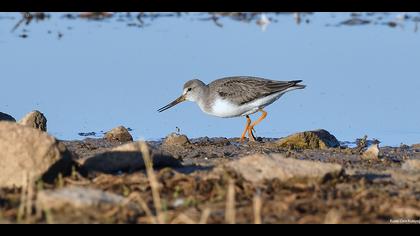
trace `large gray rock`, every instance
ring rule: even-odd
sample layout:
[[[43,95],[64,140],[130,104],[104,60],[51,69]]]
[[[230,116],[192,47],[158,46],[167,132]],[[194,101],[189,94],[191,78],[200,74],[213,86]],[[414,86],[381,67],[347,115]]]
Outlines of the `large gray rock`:
[[[264,155],[260,154],[254,154],[225,164],[228,170],[232,170],[239,174],[247,180],[253,182],[260,182],[264,180],[278,179],[282,181],[287,181],[293,179],[308,179],[323,180],[330,177],[336,177],[342,174],[344,170],[341,165],[305,160],[300,160],[289,158],[285,158],[283,155],[277,154]]]
[[[27,126],[44,131],[47,131],[47,120],[43,113],[40,112],[36,110],[34,111],[33,111],[24,116],[21,120],[18,121],[19,124]]]
[[[78,209],[82,209],[90,207],[111,206],[119,205],[124,203],[124,197],[112,193],[108,193],[101,190],[89,188],[72,186],[56,190],[46,190],[40,191],[37,195],[37,206],[41,209],[59,209],[65,207],[70,207]]]
[[[281,139],[277,141],[277,145],[281,147],[295,148],[300,149],[323,149],[339,147],[340,145],[337,139],[326,130],[320,129],[321,130],[308,131],[297,133]]]
[[[0,121],[11,121],[15,122],[16,121],[15,118],[14,118],[11,116],[5,113],[0,112]]]
[[[105,152],[85,159],[80,161],[83,170],[88,172],[115,173],[121,171],[125,172],[129,172],[137,170],[145,169],[145,165],[142,154],[141,150],[140,141],[121,145],[111,149]],[[163,167],[181,167],[181,162],[173,157],[169,155],[165,154],[160,151],[156,150],[149,146],[150,155],[153,160],[153,166],[158,168]]]
[[[2,121],[0,124],[0,187],[25,186],[25,179],[30,176],[33,180],[40,178],[47,182],[53,181],[60,172],[64,175],[69,174],[71,170],[72,162],[71,156],[64,145],[60,143],[53,137],[44,132],[12,122]]]

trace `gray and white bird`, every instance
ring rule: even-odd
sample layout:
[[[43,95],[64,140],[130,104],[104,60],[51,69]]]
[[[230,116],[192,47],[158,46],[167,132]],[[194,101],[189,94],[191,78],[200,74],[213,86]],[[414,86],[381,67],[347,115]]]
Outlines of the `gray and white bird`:
[[[182,95],[167,105],[157,110],[160,112],[164,111],[184,101],[191,101],[197,103],[201,110],[205,113],[218,117],[227,118],[243,116],[247,118],[245,129],[241,136],[241,143],[245,138],[247,132],[250,141],[256,141],[253,132],[254,127],[267,117],[267,112],[263,109],[277,100],[285,93],[293,90],[306,88],[305,85],[299,84],[303,80],[283,81],[279,81],[249,76],[235,76],[233,77],[227,77],[216,80],[207,85],[200,80],[196,79],[188,81],[184,85]],[[252,123],[249,115],[258,112],[263,113],[259,119]]]

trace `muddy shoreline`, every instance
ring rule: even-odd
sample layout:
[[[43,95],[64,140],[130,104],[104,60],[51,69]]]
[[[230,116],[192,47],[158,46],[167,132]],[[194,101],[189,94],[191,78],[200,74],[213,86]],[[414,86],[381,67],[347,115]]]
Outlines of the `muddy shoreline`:
[[[229,184],[233,179],[235,194],[234,200],[235,223],[254,223],[255,199],[257,195],[261,202],[261,223],[386,223],[401,218],[414,220],[420,216],[420,197],[419,172],[405,170],[402,166],[405,161],[420,159],[420,147],[385,147],[380,149],[380,160],[374,161],[361,160],[359,151],[355,148],[301,149],[280,148],[274,144],[276,140],[264,139],[256,143],[238,143],[239,139],[213,138],[190,139],[188,143],[180,145],[165,145],[160,142],[149,142],[149,147],[168,154],[181,161],[181,166],[173,167],[154,168],[159,185],[160,197],[164,206],[165,223],[197,223],[203,215],[208,213],[205,223],[226,223],[227,199]],[[275,179],[256,184],[244,179],[240,174],[230,171],[218,171],[220,166],[253,154],[271,154],[278,153],[289,159],[310,160],[318,162],[340,164],[344,169],[344,173],[337,177],[320,181],[308,180],[279,181]],[[25,220],[18,217],[21,190],[17,188],[12,189],[2,188],[0,192],[0,203],[1,221],[10,223],[22,221],[32,223],[151,223],[152,219],[142,208],[136,209],[125,206],[105,206],[99,205],[93,208],[78,208],[69,206],[38,213],[38,217],[30,217]],[[140,196],[153,214],[156,210],[151,187],[145,170],[130,170],[113,173],[104,173],[98,172],[90,173],[74,172],[69,176],[61,178],[53,184],[44,184],[42,190],[55,190],[74,186],[98,190],[131,199],[135,196]],[[88,138],[84,140],[70,141],[61,141],[74,155],[76,162],[88,157],[106,152],[127,142]]]

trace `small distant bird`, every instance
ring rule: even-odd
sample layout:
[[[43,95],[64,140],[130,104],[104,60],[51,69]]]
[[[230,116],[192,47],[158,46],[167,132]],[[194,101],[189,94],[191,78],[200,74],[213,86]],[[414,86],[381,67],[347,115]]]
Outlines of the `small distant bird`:
[[[184,84],[182,95],[172,102],[157,111],[162,112],[184,101],[189,101],[196,102],[202,111],[208,114],[219,117],[226,118],[245,116],[247,120],[245,128],[241,136],[241,142],[243,142],[247,133],[250,140],[255,141],[255,137],[253,133],[254,127],[267,117],[267,112],[262,109],[274,102],[287,92],[297,89],[302,89],[307,86],[299,84],[303,80],[283,81],[277,81],[257,77],[245,76],[235,76],[233,77],[227,77],[216,80],[207,85],[203,82],[197,79],[191,80]],[[259,111],[263,114],[257,121],[251,123],[250,115]]]
[[[263,32],[264,31],[265,31],[268,26],[271,22],[267,16],[263,13],[263,15],[262,13],[260,17],[256,22],[256,24],[260,26]]]
[[[299,25],[301,22],[301,16],[300,12],[295,12],[294,11],[293,16],[297,25]]]

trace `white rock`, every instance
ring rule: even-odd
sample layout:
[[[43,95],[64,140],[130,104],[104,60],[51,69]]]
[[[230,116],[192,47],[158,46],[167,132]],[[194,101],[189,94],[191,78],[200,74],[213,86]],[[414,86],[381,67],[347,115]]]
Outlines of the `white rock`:
[[[249,181],[254,182],[259,182],[265,180],[278,179],[282,181],[286,181],[292,179],[316,179],[321,180],[328,176],[334,177],[335,176],[339,176],[343,171],[342,165],[305,160],[301,160],[286,158],[283,155],[277,154],[266,155],[258,154],[242,157],[241,159],[229,162],[225,166],[229,169],[231,169],[240,174]]]

